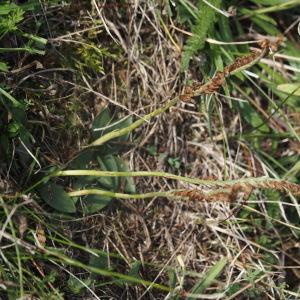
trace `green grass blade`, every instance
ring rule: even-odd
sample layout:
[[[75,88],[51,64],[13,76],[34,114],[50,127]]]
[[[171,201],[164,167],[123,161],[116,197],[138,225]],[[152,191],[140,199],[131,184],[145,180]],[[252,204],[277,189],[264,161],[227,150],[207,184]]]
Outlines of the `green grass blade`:
[[[16,107],[22,107],[25,106],[18,101],[12,96],[7,92],[4,89],[0,88],[0,94],[1,94],[11,101],[15,106]]]
[[[195,295],[196,296],[195,294],[199,294],[203,293],[206,289],[208,287],[209,287],[220,274],[226,265],[227,263],[227,258],[224,257],[215,264],[208,272],[205,278],[200,280],[194,287],[192,290],[191,294]],[[188,300],[193,300],[194,298],[195,297],[191,296],[186,299]]]

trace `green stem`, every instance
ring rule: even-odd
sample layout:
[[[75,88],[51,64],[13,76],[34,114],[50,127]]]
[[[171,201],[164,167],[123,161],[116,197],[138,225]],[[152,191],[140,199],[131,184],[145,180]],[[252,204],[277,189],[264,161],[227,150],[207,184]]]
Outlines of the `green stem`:
[[[162,197],[175,196],[174,193],[176,191],[182,191],[180,190],[172,190],[165,192],[152,192],[141,194],[131,194],[117,193],[109,191],[98,189],[82,189],[84,190],[79,190],[67,193],[71,197],[83,196],[88,195],[96,195],[107,196],[112,198],[129,199],[141,199],[157,197]]]
[[[187,177],[175,175],[171,173],[164,172],[150,171],[123,172],[100,171],[94,170],[66,170],[64,171],[59,171],[53,174],[52,177],[69,176],[92,176],[103,177],[101,176],[108,177],[147,177],[151,176],[158,177],[162,177],[176,180],[193,184],[195,184],[220,187],[224,186],[247,183],[252,184],[263,182],[280,182],[283,180],[264,177],[256,177],[244,178],[232,180],[210,180],[194,178]]]
[[[250,16],[259,14],[263,14],[268,13],[275,12],[283,10],[289,9],[300,4],[300,0],[291,0],[273,6],[267,7],[261,9],[257,9],[250,12],[245,13]]]
[[[86,147],[97,146],[102,145],[103,144],[110,140],[127,134],[131,132],[135,129],[139,127],[146,122],[147,122],[152,118],[164,112],[168,109],[173,106],[178,102],[179,98],[180,97],[176,97],[171,100],[168,101],[165,105],[146,115],[142,118],[136,121],[126,128],[118,129],[112,131],[99,138],[93,142],[89,145]]]
[[[45,51],[31,48],[23,47],[21,48],[0,48],[0,53],[13,52],[17,52],[22,51],[29,52],[31,54],[35,54],[44,55],[45,53]]]

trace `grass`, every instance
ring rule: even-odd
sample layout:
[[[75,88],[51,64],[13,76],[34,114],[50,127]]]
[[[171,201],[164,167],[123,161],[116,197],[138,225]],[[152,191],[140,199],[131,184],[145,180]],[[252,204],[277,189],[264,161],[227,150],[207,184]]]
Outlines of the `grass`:
[[[48,298],[61,299],[109,298],[114,299],[295,299],[300,297],[298,278],[299,199],[299,44],[297,40],[299,1],[263,0],[241,1],[158,1],[133,4],[125,1],[106,3],[94,0],[90,2],[64,1],[25,1],[17,5],[5,0],[0,6],[0,166],[0,299]]]

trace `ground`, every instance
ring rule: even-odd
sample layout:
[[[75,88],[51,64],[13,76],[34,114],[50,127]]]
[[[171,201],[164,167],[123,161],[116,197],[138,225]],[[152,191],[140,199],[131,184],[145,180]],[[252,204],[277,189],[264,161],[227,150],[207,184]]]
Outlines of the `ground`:
[[[299,179],[300,130],[299,72],[300,68],[299,41],[299,0],[205,1],[91,1],[5,1],[0,6],[0,77],[0,258],[0,299],[251,299],[300,299],[299,248],[300,212],[298,201],[300,192]]]

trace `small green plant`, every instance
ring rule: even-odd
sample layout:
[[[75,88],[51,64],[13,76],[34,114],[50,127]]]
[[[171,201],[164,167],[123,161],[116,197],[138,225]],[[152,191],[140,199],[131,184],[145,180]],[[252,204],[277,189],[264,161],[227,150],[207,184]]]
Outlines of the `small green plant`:
[[[174,157],[169,157],[167,161],[170,166],[177,170],[180,168],[181,164],[180,158],[178,157],[172,158]]]
[[[204,47],[206,37],[211,31],[215,22],[217,21],[216,15],[216,11],[202,0],[198,0],[199,6],[196,20],[196,24],[192,28],[193,36],[188,39],[184,48],[182,63],[182,69],[185,70],[189,67],[189,62],[194,55],[200,50]],[[210,0],[210,4],[218,8],[219,8],[221,1],[219,0]]]
[[[29,101],[26,99],[17,99],[15,98],[13,89],[8,85],[2,83],[0,86],[0,113],[1,117],[0,126],[0,150],[3,154],[0,159],[10,160],[13,152],[12,145],[14,139],[19,139],[22,148],[24,148],[23,161],[28,161],[32,147],[33,138],[28,127],[27,118],[27,111],[30,105]],[[3,61],[4,55],[9,58],[8,54],[12,52],[26,52],[30,54],[45,54],[44,50],[47,40],[43,38],[22,31],[22,21],[24,21],[25,13],[21,6],[18,6],[7,1],[0,4],[0,42],[5,38],[21,38],[24,44],[20,47],[16,48],[0,48],[0,72],[3,77],[10,69],[9,61]],[[32,9],[33,7],[27,6],[27,9]]]
[[[69,165],[69,169],[76,169],[87,170],[91,168],[98,170],[110,172],[127,172],[128,168],[125,162],[118,156],[118,152],[122,149],[122,144],[128,139],[128,135],[114,139],[96,149],[88,149],[79,154]],[[135,185],[131,177],[120,178],[116,177],[108,177],[88,176],[86,177],[80,177],[73,182],[73,189],[84,189],[88,187],[95,189],[104,189],[113,193],[121,191],[128,193],[135,193]],[[61,212],[68,213],[75,213],[77,210],[76,205],[79,199],[78,197],[71,197],[64,191],[63,187],[51,180],[39,188],[39,193],[44,201],[53,208]],[[96,139],[115,130],[120,130],[129,126],[132,122],[132,117],[127,117],[121,120],[113,120],[109,109],[105,107],[94,120],[92,127],[92,138]],[[111,202],[112,198],[108,196],[94,194],[83,196],[80,202],[80,210],[86,214],[94,213],[105,207]],[[54,171],[52,170],[50,174]]]
[[[76,51],[79,57],[76,61],[75,63],[78,68],[90,68],[96,72],[104,74],[103,59],[105,57],[115,58],[116,56],[113,54],[109,52],[107,48],[97,46],[95,43],[85,44],[87,43],[82,43],[77,49]]]
[[[156,156],[158,154],[157,149],[158,148],[154,145],[152,145],[148,147],[147,148],[148,153],[152,156]]]
[[[20,23],[24,18],[24,11],[20,8],[13,5],[9,5],[10,9],[8,9],[6,15],[2,16],[0,20],[0,41],[4,36],[4,35],[10,32],[13,32],[18,30],[18,23]]]
[[[65,165],[52,159],[53,168],[41,155],[42,168],[37,177],[28,175],[27,183],[20,182],[13,192],[29,187],[24,191],[15,195],[4,192],[0,197],[1,222],[0,297],[11,299],[39,297],[43,299],[86,298],[89,292],[96,298],[111,291],[115,295],[133,290],[144,293],[151,289],[152,297],[163,298],[167,294],[170,299],[194,299],[207,292],[210,298],[221,298],[228,283],[227,296],[237,294],[243,298],[260,299],[269,288],[269,283],[281,272],[271,266],[278,266],[278,254],[271,251],[279,251],[284,238],[292,239],[299,234],[299,221],[297,201],[291,194],[299,195],[299,151],[285,145],[299,140],[297,117],[299,109],[297,74],[284,74],[273,69],[271,58],[261,54],[255,62],[240,66],[231,74],[233,57],[241,57],[235,61],[240,64],[245,53],[251,58],[250,45],[233,45],[232,42],[245,40],[250,22],[254,32],[266,35],[279,33],[279,22],[267,12],[275,12],[294,7],[299,0],[251,0],[248,7],[238,7],[238,16],[232,19],[221,16],[217,10],[209,6],[207,1],[217,8],[228,4],[217,0],[198,1],[198,10],[193,7],[195,1],[185,0],[167,1],[177,12],[184,30],[193,32],[184,49],[183,69],[187,68],[191,59],[199,53],[206,60],[201,71],[205,84],[198,83],[203,111],[209,121],[208,130],[215,147],[228,143],[228,151],[224,151],[225,162],[227,153],[234,158],[236,143],[242,160],[231,160],[230,171],[224,169],[224,176],[239,176],[245,170],[259,177],[267,172],[277,179],[258,177],[223,181],[188,177],[157,171],[130,171],[121,155],[131,132],[179,103],[180,97],[164,102],[161,107],[133,121],[131,116],[117,117],[107,108],[103,109],[90,125],[84,118],[85,133],[92,126],[91,138],[77,155],[70,154],[73,160]],[[156,244],[155,236],[150,250],[126,253],[126,245],[118,247],[112,237],[104,251],[91,247],[104,247],[103,236],[97,232],[96,239],[84,223],[98,222],[101,217],[118,237],[123,233],[113,224],[115,212],[123,214],[125,210],[112,208],[94,216],[87,216],[111,205],[115,198],[125,201],[157,197],[167,197],[169,201],[180,199],[187,210],[190,205],[204,201],[230,201],[229,205],[236,205],[237,196],[249,189],[264,189],[261,193],[253,192],[239,215],[216,225],[214,220],[204,220],[200,225],[192,221],[197,235],[190,245],[200,250],[194,262],[201,274],[188,270],[189,265],[182,261],[181,268],[173,267],[176,251],[184,252],[185,245],[193,251],[188,242],[170,252],[172,260],[162,266],[159,262],[165,246]],[[48,111],[48,99],[35,99],[33,107],[28,100],[26,90],[9,84],[9,80],[3,80],[0,89],[0,161],[11,165],[9,175],[17,181],[19,177],[11,174],[16,171],[23,172],[38,151],[34,149],[34,136],[32,123],[41,106]],[[110,57],[111,45],[108,41],[104,49],[94,37],[83,38],[70,57],[74,90],[82,102],[74,102],[72,93],[66,107],[66,128],[71,137],[78,124],[79,107],[84,106],[88,115],[93,109],[92,96],[80,86],[77,74],[84,75],[94,89],[93,79],[101,81],[106,61],[101,59]],[[6,0],[0,8],[1,33],[0,40],[14,38],[21,47],[0,49],[0,69],[2,77],[15,65],[10,58],[12,53],[25,54],[28,59],[44,53],[46,40],[37,36],[41,25],[35,24],[31,35],[26,23],[27,11],[39,10],[40,2],[33,0],[17,6]],[[188,189],[164,190],[137,193],[133,177],[155,177],[157,183],[166,182],[162,187],[172,186],[171,180],[180,181]],[[51,25],[56,18],[50,10],[38,14],[49,21],[55,36],[69,35],[77,39],[82,29],[84,37],[91,23],[81,23],[73,33],[63,21],[56,27]],[[161,153],[155,144],[147,148],[148,154],[169,165],[175,172],[187,169],[176,154]],[[280,54],[286,56],[281,60],[282,66],[289,55],[298,56],[297,49],[287,40]],[[153,50],[149,46],[138,48],[138,57],[134,51],[132,63],[138,63]],[[145,227],[152,233],[162,220],[160,213],[154,214],[155,226],[150,227],[145,214]],[[273,288],[281,298],[286,298],[288,285],[282,284]],[[195,242],[204,231],[208,232],[212,247],[206,248],[207,239],[201,239],[199,249]],[[35,224],[43,224],[45,241],[41,244]],[[144,42],[144,31],[133,22],[132,33],[140,32],[138,38]],[[123,81],[124,67],[116,64],[116,73]],[[165,203],[160,200],[151,203],[158,212]],[[227,280],[228,273],[234,281],[236,274],[245,274],[234,284]],[[158,250],[155,263],[149,263],[148,255]],[[178,215],[178,219],[194,217],[194,211]],[[233,237],[228,234],[236,222],[239,226]],[[144,7],[136,6],[137,20],[141,11],[144,18]],[[131,87],[134,91],[143,92],[136,82]],[[205,264],[213,265],[207,272],[201,273]],[[176,19],[169,35],[175,37]],[[63,97],[59,96],[50,103],[64,102]],[[291,286],[288,297],[296,295],[296,290]],[[173,214],[171,227],[175,228],[177,216]],[[223,251],[219,251],[219,240],[225,241]],[[67,32],[55,31],[62,23]],[[113,24],[122,34],[124,27],[119,24]],[[214,93],[222,86],[225,96]],[[22,147],[21,155],[15,155],[15,148]],[[290,192],[290,198],[284,197],[278,192]],[[59,17],[68,15],[57,7]],[[290,64],[299,69],[299,59]],[[49,111],[54,114],[58,111],[54,104]],[[222,134],[215,135],[221,122]],[[220,107],[219,120],[215,119],[215,113]],[[197,89],[185,98],[190,101]],[[117,96],[123,92],[119,88],[116,80]],[[37,87],[28,85],[29,94]],[[204,259],[207,253],[215,262]],[[75,8],[81,1],[71,1]],[[54,149],[49,150],[64,151],[64,146]],[[219,257],[228,253],[229,260]],[[141,255],[142,261],[135,260],[136,255]],[[167,272],[169,277],[169,286],[165,282]],[[123,7],[117,14],[127,13]],[[244,98],[232,101],[231,96]],[[231,127],[232,115],[237,118]],[[167,33],[169,23],[163,22]],[[93,26],[96,19],[91,11]],[[49,1],[42,1],[44,9]],[[47,65],[41,60],[48,75]],[[284,252],[293,254],[293,248]],[[263,57],[267,64],[258,61]],[[240,229],[243,234],[241,239],[238,235]],[[130,109],[135,110],[134,100]],[[45,120],[42,126],[50,126]],[[17,170],[21,160],[23,167]],[[34,179],[40,180],[32,186]],[[198,187],[190,190],[189,185]],[[244,72],[251,67],[251,73]],[[138,146],[138,139],[132,142]],[[262,272],[254,266],[261,266]],[[146,32],[147,39],[152,37]]]

